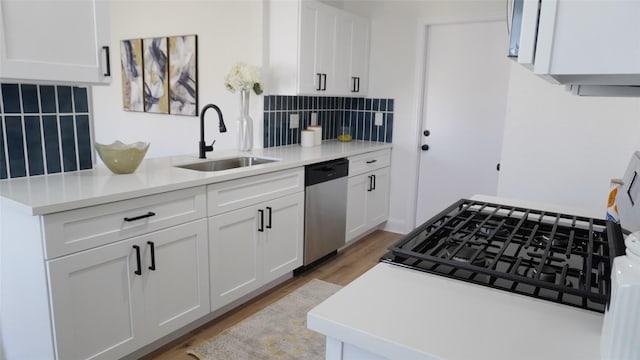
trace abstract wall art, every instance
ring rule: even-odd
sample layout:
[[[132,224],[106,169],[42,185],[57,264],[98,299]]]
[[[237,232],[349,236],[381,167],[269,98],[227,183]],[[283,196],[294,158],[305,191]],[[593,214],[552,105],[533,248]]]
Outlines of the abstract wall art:
[[[167,37],[142,39],[143,44],[144,104],[145,112],[169,114],[168,69],[167,44]]]
[[[131,40],[123,40],[120,44],[121,56],[123,109],[127,111],[144,111],[143,82],[142,51],[142,39],[133,39]]]
[[[198,111],[197,76],[197,35],[186,35],[182,36],[175,36],[169,37],[169,93],[170,113],[172,114],[196,116]]]
[[[120,45],[121,53],[122,83],[123,109],[127,111],[141,111],[152,113],[198,116],[197,45],[197,35],[188,35],[122,40]]]

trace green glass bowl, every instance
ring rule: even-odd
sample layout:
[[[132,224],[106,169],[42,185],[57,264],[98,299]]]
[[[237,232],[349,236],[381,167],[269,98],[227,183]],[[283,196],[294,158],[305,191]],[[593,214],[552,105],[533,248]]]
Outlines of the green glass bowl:
[[[96,143],[95,146],[98,154],[106,166],[115,174],[129,174],[135,171],[143,159],[149,147],[150,143],[140,142],[129,144],[125,144],[119,141],[115,141],[113,144],[107,145]]]

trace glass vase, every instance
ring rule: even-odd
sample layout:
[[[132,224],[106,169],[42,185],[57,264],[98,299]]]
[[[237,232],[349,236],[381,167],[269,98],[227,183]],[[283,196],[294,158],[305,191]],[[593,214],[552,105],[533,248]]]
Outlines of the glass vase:
[[[237,138],[238,142],[238,150],[245,152],[251,151],[253,147],[253,121],[249,114],[250,102],[250,90],[240,90],[240,105],[241,111],[237,122],[238,136]]]

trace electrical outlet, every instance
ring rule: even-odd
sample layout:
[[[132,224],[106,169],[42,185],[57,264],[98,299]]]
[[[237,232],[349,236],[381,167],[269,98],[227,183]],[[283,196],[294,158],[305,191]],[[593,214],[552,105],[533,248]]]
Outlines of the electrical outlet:
[[[299,114],[290,114],[289,121],[289,128],[292,129],[297,129],[299,126]]]
[[[312,126],[318,125],[317,122],[317,114],[316,112],[312,112],[311,114],[311,118],[310,121]]]
[[[383,124],[383,113],[379,112],[376,112],[375,115],[374,125],[377,126],[382,126]]]

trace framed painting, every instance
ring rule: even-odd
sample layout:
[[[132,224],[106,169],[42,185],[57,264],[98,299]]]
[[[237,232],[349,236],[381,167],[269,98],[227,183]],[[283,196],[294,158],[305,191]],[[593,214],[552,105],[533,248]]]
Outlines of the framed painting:
[[[197,35],[185,35],[181,36],[172,36],[168,38],[169,44],[169,109],[171,114],[194,116],[198,116],[197,55]]]
[[[156,38],[148,38],[142,40],[143,51],[144,83],[144,106],[145,112],[167,114],[169,113],[168,69],[167,42],[167,37],[160,37]]]
[[[133,39],[131,40],[124,40],[120,42],[121,58],[122,93],[123,107],[124,111],[144,111],[143,84],[142,49],[142,39]]]

